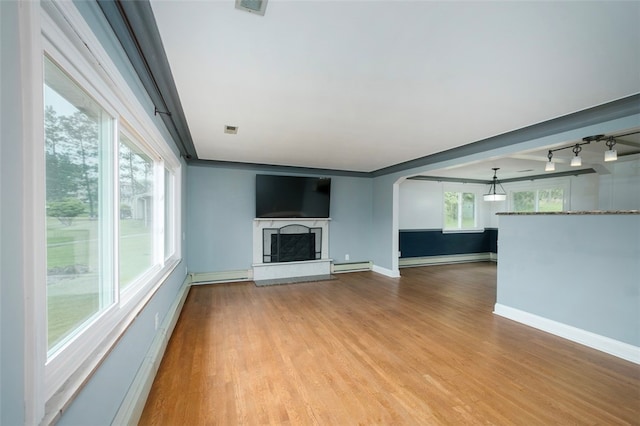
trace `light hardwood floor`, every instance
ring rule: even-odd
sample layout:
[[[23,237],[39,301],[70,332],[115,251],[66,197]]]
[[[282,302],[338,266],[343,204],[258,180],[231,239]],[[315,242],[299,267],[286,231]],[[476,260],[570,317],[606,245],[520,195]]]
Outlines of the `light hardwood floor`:
[[[491,262],[403,269],[402,278],[392,279],[370,272],[340,274],[337,280],[257,288],[251,283],[220,284],[192,287],[149,396],[140,425],[325,424],[337,425],[358,424],[490,424],[507,425],[640,424],[640,366],[491,314],[496,293],[496,266]]]

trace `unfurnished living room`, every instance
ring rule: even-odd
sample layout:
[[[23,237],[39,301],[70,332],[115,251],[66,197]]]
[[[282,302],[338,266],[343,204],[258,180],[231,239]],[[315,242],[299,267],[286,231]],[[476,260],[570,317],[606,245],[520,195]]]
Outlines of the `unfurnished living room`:
[[[640,1],[576,1],[173,0],[1,1],[0,220],[0,425],[399,424],[449,425],[640,424]]]

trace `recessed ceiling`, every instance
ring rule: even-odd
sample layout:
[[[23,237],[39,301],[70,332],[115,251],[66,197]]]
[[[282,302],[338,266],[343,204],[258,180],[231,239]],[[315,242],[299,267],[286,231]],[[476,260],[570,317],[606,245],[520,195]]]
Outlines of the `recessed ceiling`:
[[[151,1],[152,7],[199,159],[369,172],[466,144],[615,100],[640,92],[640,2],[500,2],[376,1],[270,1],[264,17],[237,10],[234,1]],[[223,132],[229,122],[241,129],[235,136]],[[540,168],[523,164],[519,170]]]

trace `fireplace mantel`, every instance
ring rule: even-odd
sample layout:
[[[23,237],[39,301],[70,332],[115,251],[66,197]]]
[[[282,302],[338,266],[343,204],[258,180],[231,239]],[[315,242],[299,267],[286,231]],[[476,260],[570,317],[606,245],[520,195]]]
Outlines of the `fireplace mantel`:
[[[330,218],[257,218],[253,220],[253,275],[255,281],[315,276],[330,275],[331,265],[331,260],[329,257],[329,226]],[[305,261],[265,263],[263,257],[263,229],[279,229],[290,225],[301,225],[310,228],[319,228],[322,230],[321,253],[320,259]]]

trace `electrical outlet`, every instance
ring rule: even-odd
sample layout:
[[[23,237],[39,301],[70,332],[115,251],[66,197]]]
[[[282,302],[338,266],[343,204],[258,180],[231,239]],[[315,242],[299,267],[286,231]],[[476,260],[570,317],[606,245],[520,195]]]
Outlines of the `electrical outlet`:
[[[155,314],[155,330],[157,331],[159,327],[160,323],[159,313],[157,311]]]
[[[349,261],[350,260],[350,256],[349,254],[345,254],[345,261]]]

